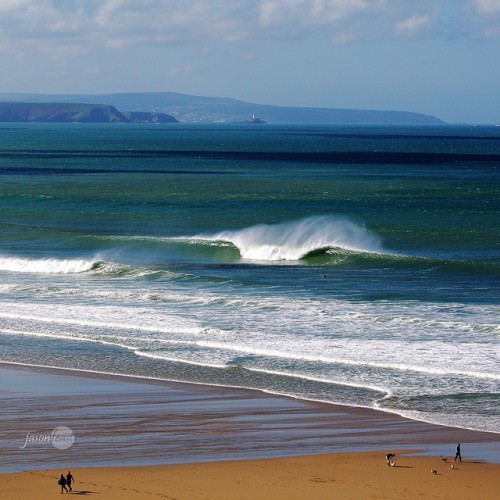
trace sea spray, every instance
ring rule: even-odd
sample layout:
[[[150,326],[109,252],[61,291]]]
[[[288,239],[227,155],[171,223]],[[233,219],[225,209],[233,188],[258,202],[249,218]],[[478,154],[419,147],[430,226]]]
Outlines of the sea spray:
[[[96,268],[100,262],[99,261],[79,259],[56,259],[52,258],[38,259],[34,259],[7,257],[0,257],[0,271],[27,273],[60,274],[80,273],[89,271]]]
[[[312,216],[298,220],[271,225],[269,224],[260,224],[239,230],[223,231],[213,235],[199,235],[198,238],[206,240],[227,241],[235,245],[238,249],[242,258],[259,261],[294,261],[299,260],[314,251],[322,249],[339,248],[353,251],[366,252],[382,252],[381,239],[361,225],[341,216]]]

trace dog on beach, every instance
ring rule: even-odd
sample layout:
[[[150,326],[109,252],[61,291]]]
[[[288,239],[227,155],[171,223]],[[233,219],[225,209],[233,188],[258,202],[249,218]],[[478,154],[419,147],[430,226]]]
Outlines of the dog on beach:
[[[431,473],[434,474],[438,475],[437,474],[437,470],[433,469],[431,469]]]
[[[441,458],[442,463],[443,462],[447,462],[447,458]]]

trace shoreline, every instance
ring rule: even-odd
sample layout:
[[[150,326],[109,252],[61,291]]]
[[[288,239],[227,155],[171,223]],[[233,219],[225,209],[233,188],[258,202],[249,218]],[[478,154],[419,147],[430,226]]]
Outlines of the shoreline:
[[[176,387],[194,387],[224,389],[238,391],[248,391],[266,396],[289,399],[314,404],[338,408],[353,408],[385,414],[407,420],[433,426],[438,426],[451,429],[456,429],[476,433],[497,435],[500,441],[500,431],[496,432],[488,430],[473,429],[466,427],[455,426],[421,419],[416,419],[397,412],[382,408],[359,405],[352,405],[296,396],[258,388],[246,387],[234,385],[225,385],[205,382],[187,381],[176,380],[172,379],[122,373],[115,373],[91,370],[87,370],[79,368],[58,367],[46,365],[39,365],[9,361],[4,361],[0,360],[0,369],[3,367],[16,369],[17,368],[37,372],[58,374],[62,375],[103,379],[149,384],[166,385]]]
[[[0,395],[4,403],[0,411],[3,432],[0,436],[0,496],[13,500],[48,497],[61,492],[56,479],[70,469],[76,480],[72,494],[92,497],[102,495],[111,500],[140,500],[144,498],[221,500],[267,498],[292,500],[296,499],[365,498],[395,499],[418,497],[446,499],[496,498],[500,487],[500,435],[429,424],[372,409],[311,402],[249,389],[238,389],[91,372],[0,363]],[[22,443],[27,434],[49,435],[60,426],[68,426],[74,439],[69,448],[60,449],[53,443]],[[456,442],[461,442],[463,463],[453,462]],[[387,467],[385,454],[395,453],[396,467]]]
[[[371,409],[305,401],[285,396],[277,396],[257,390],[193,384],[127,376],[28,366],[10,363],[0,363],[0,395],[6,403],[0,414],[6,430],[0,438],[0,473],[52,468],[73,463],[72,467],[144,466],[250,459],[264,459],[333,453],[348,453],[403,449],[415,455],[452,456],[457,441],[463,443],[462,454],[469,459],[500,463],[500,435],[430,424]],[[42,446],[26,441],[27,436],[46,436],[61,425],[74,431],[75,444],[67,450],[57,450],[50,442]]]

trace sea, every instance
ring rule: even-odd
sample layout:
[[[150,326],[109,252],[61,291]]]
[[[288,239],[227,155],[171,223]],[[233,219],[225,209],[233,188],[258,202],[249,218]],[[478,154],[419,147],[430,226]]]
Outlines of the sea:
[[[230,387],[251,388],[302,399],[378,409],[419,420],[470,429],[500,433],[499,291],[500,279],[500,126],[338,126],[239,124],[4,124],[0,124],[0,361]]]

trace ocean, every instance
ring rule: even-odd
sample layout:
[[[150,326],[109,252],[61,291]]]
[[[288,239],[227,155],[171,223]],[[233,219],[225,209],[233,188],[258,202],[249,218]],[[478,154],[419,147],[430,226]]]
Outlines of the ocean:
[[[256,389],[298,398],[379,409],[424,421],[471,429],[500,432],[499,404],[500,164],[500,128],[492,126],[375,127],[256,125],[140,125],[10,124],[0,124],[0,361]]]

